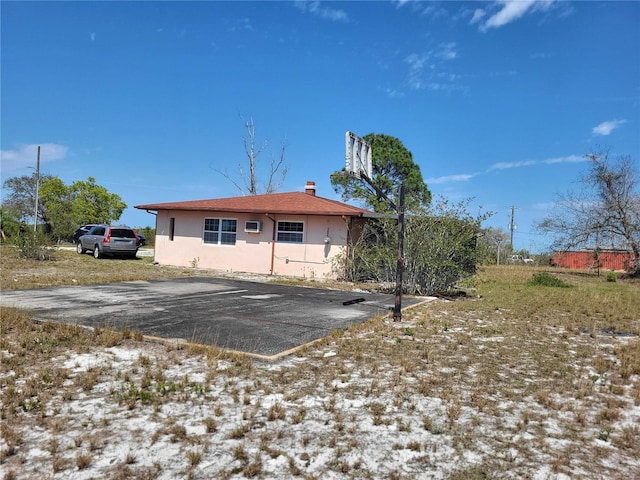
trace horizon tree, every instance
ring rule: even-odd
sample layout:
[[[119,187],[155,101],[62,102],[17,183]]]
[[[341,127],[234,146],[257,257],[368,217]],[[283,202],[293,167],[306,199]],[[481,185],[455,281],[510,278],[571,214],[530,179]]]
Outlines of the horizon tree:
[[[540,231],[554,236],[553,247],[557,250],[568,250],[576,248],[586,248],[593,249],[596,256],[603,245],[630,250],[633,254],[632,272],[636,275],[640,275],[640,193],[638,189],[638,173],[630,155],[619,156],[615,161],[610,158],[609,149],[600,149],[588,155],[591,167],[578,180],[580,190],[558,195],[558,199],[552,212],[536,225]]]
[[[216,171],[222,175],[234,185],[239,190],[242,195],[256,195],[260,193],[268,194],[276,192],[284,183],[288,170],[285,157],[286,147],[283,143],[280,150],[279,157],[272,157],[270,161],[269,169],[266,173],[266,182],[261,186],[259,175],[258,157],[268,148],[268,139],[264,139],[262,143],[258,145],[256,141],[255,125],[252,117],[247,120],[241,117],[246,131],[246,135],[243,139],[244,150],[246,158],[248,173],[243,169],[242,163],[238,164],[238,173],[239,179],[235,179],[226,169],[222,170],[216,169]]]
[[[38,218],[37,223],[43,225],[46,232],[54,235],[58,240],[71,238],[78,225],[89,223],[110,223],[118,220],[127,206],[118,194],[109,192],[106,188],[96,183],[96,179],[92,177],[74,182],[70,185],[65,185],[60,178],[50,175],[40,175]],[[9,192],[2,204],[3,210],[12,214],[16,221],[26,223],[26,219],[33,218],[35,211],[35,195],[36,183],[35,174],[31,176],[13,177],[6,180],[2,186]]]
[[[369,133],[362,138],[371,145],[372,153],[372,182],[386,195],[392,199],[396,198],[400,184],[404,183],[405,187],[406,209],[408,211],[429,206],[432,196],[423,179],[419,165],[414,162],[412,154],[398,138],[383,134]],[[331,183],[336,193],[341,194],[343,201],[354,200],[359,200],[378,213],[389,213],[391,209],[387,202],[370,189],[370,187],[363,182],[350,176],[344,168],[340,171],[334,172],[331,176]]]
[[[3,208],[7,211],[11,211],[18,221],[26,223],[27,219],[33,219],[35,212],[36,190],[37,175],[35,171],[30,175],[26,175],[7,178],[3,183],[3,188],[7,193],[2,202]],[[46,223],[46,210],[43,206],[41,197],[39,198],[38,207],[38,218],[35,223],[41,222]],[[51,175],[45,174],[39,174],[39,181],[41,186],[47,181],[56,178]]]

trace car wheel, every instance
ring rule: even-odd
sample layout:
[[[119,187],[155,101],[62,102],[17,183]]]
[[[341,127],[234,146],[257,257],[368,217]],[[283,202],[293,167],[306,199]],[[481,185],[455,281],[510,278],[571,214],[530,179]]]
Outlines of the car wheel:
[[[78,254],[82,254],[86,253],[86,249],[83,248],[81,242],[78,242],[77,245],[76,250]]]
[[[98,259],[102,257],[100,256],[102,256],[99,248],[98,245],[96,245],[94,246],[93,255],[95,259]]]

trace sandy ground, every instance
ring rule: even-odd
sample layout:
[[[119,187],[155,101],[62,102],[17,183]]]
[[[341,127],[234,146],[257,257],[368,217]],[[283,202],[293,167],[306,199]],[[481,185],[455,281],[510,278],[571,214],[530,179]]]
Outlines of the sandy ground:
[[[65,380],[50,402],[20,414],[20,439],[15,452],[0,465],[1,478],[28,479],[156,479],[279,478],[330,479],[354,478],[441,479],[509,478],[552,479],[640,479],[640,461],[637,445],[640,406],[626,403],[610,433],[601,431],[587,420],[600,415],[601,404],[549,394],[549,398],[519,397],[496,391],[487,398],[468,399],[474,395],[474,364],[462,376],[431,353],[419,359],[408,356],[393,365],[375,362],[375,348],[419,342],[420,323],[410,322],[394,323],[386,319],[376,333],[351,331],[274,362],[249,361],[245,358],[225,358],[214,351],[202,355],[153,343],[130,342],[85,353],[71,353],[52,360]],[[448,331],[429,337],[428,348],[444,356],[451,346],[447,341],[465,328],[452,324]],[[592,394],[611,387],[608,379],[577,363]],[[485,335],[470,340],[487,351],[504,338]],[[451,375],[460,378],[459,389],[440,391],[437,385]],[[627,340],[613,337],[601,340],[610,345]],[[571,348],[593,340],[584,334]],[[586,418],[581,429],[574,417],[579,414]],[[561,338],[562,332],[550,333],[550,342]],[[31,375],[41,375],[40,365]],[[525,371],[522,382],[531,378]]]

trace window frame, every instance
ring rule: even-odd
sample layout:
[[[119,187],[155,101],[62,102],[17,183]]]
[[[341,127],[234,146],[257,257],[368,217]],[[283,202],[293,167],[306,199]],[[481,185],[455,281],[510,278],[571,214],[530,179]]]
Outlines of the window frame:
[[[204,217],[203,222],[202,241],[203,245],[230,247],[236,247],[238,236],[238,227],[237,229],[238,222],[237,218],[213,217]],[[217,230],[207,229],[207,220],[218,221],[218,226]],[[232,231],[223,229],[225,222],[234,222],[234,230]],[[206,236],[207,233],[215,233],[217,240],[217,242],[207,241]],[[223,242],[223,238],[224,234],[228,236],[233,235],[233,243]]]
[[[276,226],[276,243],[305,244],[305,222],[300,220],[278,220]],[[280,225],[285,223],[290,224],[300,224],[302,228],[300,231],[290,230],[283,230]],[[300,241],[293,240],[289,239],[283,240],[280,236],[281,234],[292,235],[300,234]]]

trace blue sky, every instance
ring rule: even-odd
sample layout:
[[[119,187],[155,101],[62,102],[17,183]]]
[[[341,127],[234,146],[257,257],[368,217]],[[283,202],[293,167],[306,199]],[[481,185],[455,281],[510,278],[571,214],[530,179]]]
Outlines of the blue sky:
[[[1,2],[1,119],[2,179],[34,172],[37,145],[41,145],[41,172],[60,177],[66,184],[91,177],[129,204],[120,221],[133,226],[154,225],[154,217],[133,208],[137,204],[235,196],[240,191],[217,171],[235,172],[246,163],[244,118],[254,119],[257,142],[270,142],[258,160],[265,168],[285,144],[289,171],[281,191],[302,191],[307,180],[316,181],[319,195],[335,199],[328,175],[344,166],[344,134],[348,130],[362,136],[370,132],[396,136],[412,152],[431,191],[454,202],[472,198],[471,209],[495,212],[485,224],[507,230],[511,207],[515,206],[514,248],[544,251],[549,242],[535,233],[533,224],[544,217],[559,193],[575,188],[575,180],[588,166],[583,156],[600,147],[610,148],[612,155],[631,155],[637,165],[640,154],[640,2],[500,1],[490,2],[419,2],[415,1],[339,2]]]

